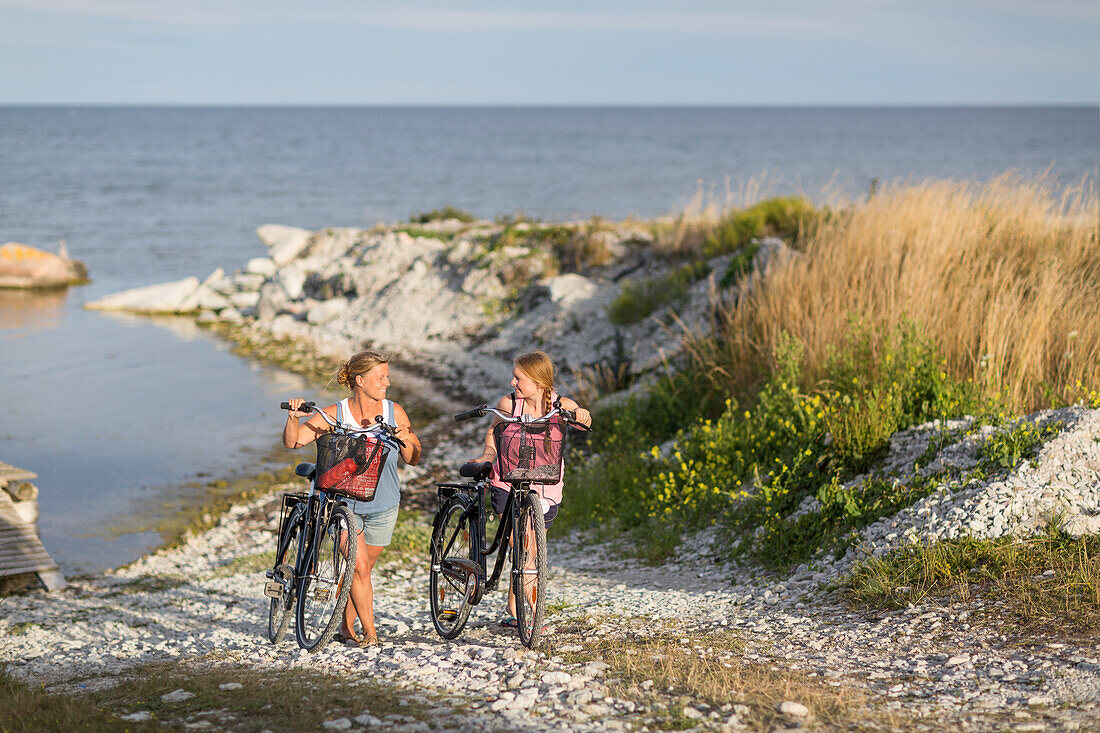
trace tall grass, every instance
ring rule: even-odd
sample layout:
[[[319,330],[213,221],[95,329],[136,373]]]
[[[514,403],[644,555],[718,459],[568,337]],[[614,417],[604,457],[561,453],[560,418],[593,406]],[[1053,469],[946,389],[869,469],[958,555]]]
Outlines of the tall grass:
[[[786,567],[846,541],[844,534],[906,506],[927,491],[927,486],[871,477],[854,486],[846,482],[874,467],[896,431],[927,421],[973,415],[983,424],[1003,422],[1008,416],[1080,400],[1100,404],[1100,263],[1097,199],[1091,188],[1059,195],[1046,179],[1027,181],[1006,177],[984,184],[935,182],[914,186],[890,185],[867,200],[798,220],[805,255],[770,269],[766,278],[749,273],[737,301],[719,311],[715,331],[686,335],[687,362],[648,391],[597,416],[591,460],[571,470],[569,508],[562,524],[611,523],[674,547],[680,530],[717,522],[733,531],[730,545],[771,567]],[[791,513],[812,496],[820,508],[793,517]]]
[[[826,369],[830,352],[847,339],[854,314],[878,335],[893,332],[907,322],[916,322],[946,360],[946,370],[960,380],[972,380],[988,395],[997,395],[1011,411],[1024,412],[1080,398],[1086,389],[1100,384],[1100,210],[1094,189],[1084,187],[1059,194],[1048,179],[1024,180],[1008,176],[983,184],[932,182],[914,186],[891,185],[866,201],[831,216],[811,220],[803,237],[806,255],[770,272],[751,292],[723,312],[719,334],[697,334],[688,341],[698,369],[711,377],[717,391],[746,394],[771,371],[774,349],[784,331],[804,344],[804,379],[810,384],[831,376]]]

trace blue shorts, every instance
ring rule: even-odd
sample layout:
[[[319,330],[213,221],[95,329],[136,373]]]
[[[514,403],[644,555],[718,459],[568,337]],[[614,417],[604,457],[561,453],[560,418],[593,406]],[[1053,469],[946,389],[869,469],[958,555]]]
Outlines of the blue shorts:
[[[355,502],[350,505],[356,520],[356,529],[363,534],[365,544],[382,547],[387,546],[391,542],[399,511],[398,506],[375,512],[364,512],[363,509],[367,507],[366,503]]]

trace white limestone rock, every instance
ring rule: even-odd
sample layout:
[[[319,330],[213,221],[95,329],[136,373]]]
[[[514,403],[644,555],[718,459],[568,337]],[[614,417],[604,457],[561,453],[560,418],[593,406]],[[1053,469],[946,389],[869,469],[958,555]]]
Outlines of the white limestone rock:
[[[181,312],[186,301],[200,285],[198,278],[188,277],[181,280],[127,290],[85,304],[84,308],[94,310],[124,311],[147,314],[171,314]]]
[[[249,260],[246,265],[246,272],[251,274],[260,275],[268,279],[275,274],[278,268],[274,261],[268,257],[257,257]]]
[[[257,228],[256,233],[259,238],[270,250],[270,256],[276,266],[283,266],[296,259],[309,247],[312,233],[304,229],[275,224],[266,224]]]

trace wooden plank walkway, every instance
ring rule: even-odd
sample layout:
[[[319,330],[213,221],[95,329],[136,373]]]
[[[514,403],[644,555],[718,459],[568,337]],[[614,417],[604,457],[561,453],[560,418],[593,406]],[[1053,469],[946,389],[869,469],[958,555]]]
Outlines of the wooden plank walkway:
[[[0,462],[0,579],[31,573],[35,573],[50,592],[67,587],[57,565],[40,541],[36,526],[37,511],[36,498],[16,503],[5,489],[8,483],[36,478],[36,474]],[[22,507],[33,502],[34,506]]]

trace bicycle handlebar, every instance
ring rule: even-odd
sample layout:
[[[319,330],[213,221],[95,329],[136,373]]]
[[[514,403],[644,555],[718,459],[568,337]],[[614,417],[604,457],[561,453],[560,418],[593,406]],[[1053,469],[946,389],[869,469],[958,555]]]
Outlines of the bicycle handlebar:
[[[563,416],[570,425],[587,430],[591,428],[577,421],[575,411],[562,409],[559,405],[545,415],[534,418],[523,416],[514,416],[483,404],[475,408],[454,415],[455,422],[463,422],[471,419],[483,417],[487,413],[491,413],[505,422],[515,423],[524,422],[545,422],[559,415]]]
[[[320,415],[329,426],[352,435],[364,435],[379,430],[402,447],[406,447],[405,443],[396,436],[396,428],[385,423],[381,415],[376,416],[374,424],[366,428],[358,428],[342,425],[328,415],[313,402],[307,402],[299,407],[298,412],[313,412]],[[289,402],[281,402],[280,408],[286,410],[291,410]]]
[[[486,403],[467,411],[454,415],[455,422],[463,422],[471,419],[483,417],[488,407]]]

